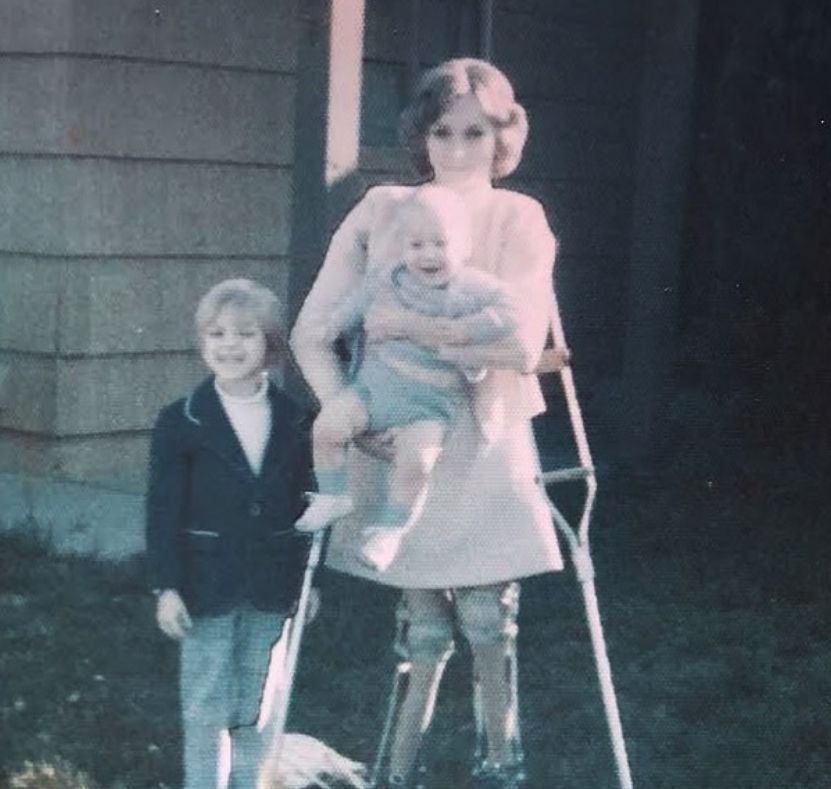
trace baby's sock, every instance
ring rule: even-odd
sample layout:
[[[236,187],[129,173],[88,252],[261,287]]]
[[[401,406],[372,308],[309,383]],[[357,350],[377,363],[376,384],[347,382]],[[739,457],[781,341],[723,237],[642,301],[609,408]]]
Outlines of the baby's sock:
[[[377,525],[386,528],[401,528],[405,527],[410,519],[412,512],[412,507],[400,503],[394,502],[388,500],[382,508],[378,516]]]
[[[354,505],[347,489],[348,477],[344,467],[316,471],[319,492],[307,494],[309,505],[303,514],[294,524],[296,529],[305,532],[312,532],[323,528],[353,511]]]
[[[321,494],[338,496],[346,494],[348,485],[348,475],[344,466],[316,470],[315,473],[318,485],[318,489]]]

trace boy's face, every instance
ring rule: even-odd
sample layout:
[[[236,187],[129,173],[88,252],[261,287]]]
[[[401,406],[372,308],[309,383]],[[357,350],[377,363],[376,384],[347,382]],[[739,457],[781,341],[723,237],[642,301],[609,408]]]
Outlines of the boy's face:
[[[464,263],[465,252],[464,245],[458,237],[459,233],[454,233],[448,222],[443,222],[430,210],[422,206],[411,206],[407,210],[403,225],[404,263],[411,274],[425,285],[437,288],[445,287],[455,276]]]
[[[201,349],[204,362],[215,375],[219,386],[229,394],[242,396],[253,395],[259,387],[265,367],[266,351],[266,338],[255,318],[249,311],[234,305],[225,305],[213,321],[204,327],[201,337]]]

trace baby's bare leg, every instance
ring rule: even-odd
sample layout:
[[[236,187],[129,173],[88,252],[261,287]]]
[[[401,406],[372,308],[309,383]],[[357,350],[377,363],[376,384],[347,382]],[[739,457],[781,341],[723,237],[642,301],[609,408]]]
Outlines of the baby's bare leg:
[[[447,431],[446,423],[436,420],[423,420],[397,429],[395,440],[395,453],[390,478],[390,499],[393,504],[410,511],[417,505],[419,498],[425,490],[431,473],[439,457]]]
[[[456,613],[460,628],[470,645],[481,694],[483,721],[487,745],[486,762],[493,766],[514,767],[523,759],[520,748],[516,676],[511,668],[515,660],[519,598],[519,586],[515,582],[478,587],[470,587],[455,590]]]
[[[308,494],[310,504],[303,514],[294,524],[296,529],[303,532],[312,532],[324,528],[353,510],[354,506],[347,489],[346,453],[348,443],[357,435],[365,431],[369,422],[368,412],[363,402],[353,390],[345,390],[342,394],[327,403],[322,409],[313,427],[313,456],[319,494]]]
[[[418,516],[423,505],[431,472],[440,454],[447,429],[445,423],[433,420],[424,420],[396,429],[393,464],[390,476],[388,500],[381,513],[378,524],[363,530],[364,541],[358,552],[360,560],[379,571],[386,570],[398,554],[401,542],[412,524]]]
[[[369,417],[365,404],[353,389],[346,389],[336,397],[324,404],[313,426],[313,456],[316,471],[341,468],[345,465],[347,445],[358,435],[368,429]]]
[[[404,653],[402,657],[410,662],[409,680],[405,696],[397,716],[390,756],[389,773],[403,782],[412,774],[423,738],[432,720],[438,688],[447,662],[453,651],[453,618],[449,603],[443,590],[426,590],[406,589],[398,609],[399,626],[406,623],[403,637],[398,646]]]

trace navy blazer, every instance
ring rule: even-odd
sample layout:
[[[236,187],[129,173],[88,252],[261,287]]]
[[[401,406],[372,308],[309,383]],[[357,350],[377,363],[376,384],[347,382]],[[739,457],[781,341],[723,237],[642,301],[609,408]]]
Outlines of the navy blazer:
[[[252,471],[210,377],[190,395],[162,409],[152,434],[146,513],[147,553],[151,582],[156,589],[178,589],[192,615],[219,615],[246,601],[260,610],[290,612],[296,605],[311,539],[293,529],[293,524],[306,507],[304,492],[314,488],[308,415],[271,381],[268,385],[272,425],[259,476]]]

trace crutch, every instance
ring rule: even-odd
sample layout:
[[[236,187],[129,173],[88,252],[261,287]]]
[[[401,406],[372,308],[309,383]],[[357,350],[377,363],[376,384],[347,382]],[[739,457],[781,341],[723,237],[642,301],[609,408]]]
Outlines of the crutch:
[[[290,706],[300,647],[311,595],[311,589],[314,573],[319,564],[325,529],[314,533],[302,582],[301,591],[296,612],[288,624],[289,629],[286,638],[284,663],[281,678],[270,700],[272,705],[264,726],[268,741],[267,754],[260,772],[257,789],[272,789],[271,783],[277,774],[287,719]]]
[[[519,721],[518,682],[518,665],[516,639],[516,628],[514,628],[504,656],[505,660],[505,676],[510,695],[508,715],[506,722],[510,760],[503,766],[510,771],[510,786],[523,786],[526,776]],[[479,675],[474,670],[473,681],[473,704],[475,731],[474,766],[473,771],[475,775],[487,772],[487,763],[488,743],[485,724],[484,705],[484,696]]]
[[[545,350],[538,373],[558,372],[563,390],[579,460],[579,466],[543,472],[540,479],[543,487],[553,483],[584,480],[586,485],[586,495],[578,527],[576,532],[547,495],[553,520],[568,544],[571,558],[582,590],[595,661],[621,789],[632,789],[633,785],[616,697],[603,632],[594,582],[594,572],[589,543],[589,525],[597,489],[597,482],[570,366],[558,363],[567,347],[565,341],[559,310],[555,298],[553,302],[550,327],[554,347]]]
[[[540,480],[555,524],[565,537],[583,594],[588,625],[621,789],[633,789],[632,781],[599,611],[594,582],[594,571],[589,548],[589,525],[597,488],[595,473],[570,366],[562,364],[563,355],[567,350],[558,307],[555,297],[552,302],[550,324],[553,346],[544,351],[537,373],[541,374],[558,372],[564,392],[579,460],[578,466],[541,473]],[[580,481],[586,482],[586,496],[578,528],[576,532],[549,498],[544,487],[555,482]],[[389,743],[400,698],[405,691],[410,664],[403,660],[397,667],[380,744],[370,776],[370,787],[376,786]],[[524,775],[523,753],[518,724],[517,693],[517,658],[515,649],[511,649],[506,656],[506,671],[511,689],[512,743],[516,782],[520,783]],[[474,709],[476,733],[476,744],[474,757],[475,769],[482,769],[486,746],[482,693],[478,678],[474,677]]]

